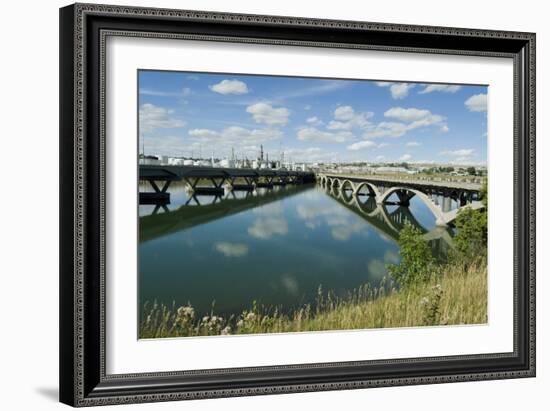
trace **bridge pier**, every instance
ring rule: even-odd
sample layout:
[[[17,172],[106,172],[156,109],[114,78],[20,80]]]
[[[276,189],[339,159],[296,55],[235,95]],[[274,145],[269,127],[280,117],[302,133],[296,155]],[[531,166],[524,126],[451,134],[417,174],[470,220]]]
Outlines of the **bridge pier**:
[[[397,194],[399,200],[398,204],[406,207],[410,206],[410,200],[415,196],[415,192],[410,192],[406,190],[399,190],[397,191],[396,192],[396,196]]]
[[[287,186],[285,185],[289,182],[288,181],[286,177],[287,176],[280,176],[276,179],[275,180],[274,178],[273,185],[282,186]]]
[[[188,186],[190,190],[193,194],[220,195],[224,194],[225,190],[223,186],[226,179],[223,177],[219,178],[207,177],[209,178],[191,177],[183,177],[183,179]],[[198,184],[201,179],[205,179],[211,182],[213,186],[198,186]]]
[[[139,192],[139,204],[170,204],[170,193],[167,191],[170,185],[172,180],[158,180],[164,182],[162,188],[159,187],[154,179],[145,179],[151,185],[155,192]]]
[[[256,184],[254,180],[248,177],[242,177],[243,181],[244,179],[245,184],[239,184],[235,183],[236,179],[238,178],[234,177],[229,179],[229,183],[226,186],[229,192],[230,191],[253,191],[255,188]]]
[[[441,207],[443,212],[447,212],[451,210],[452,206],[452,199],[449,197],[443,197],[442,204],[442,206]]]
[[[267,188],[269,189],[273,188],[274,182],[273,183],[273,178],[270,176],[267,176],[263,177],[259,177],[256,183],[256,187],[259,188]]]

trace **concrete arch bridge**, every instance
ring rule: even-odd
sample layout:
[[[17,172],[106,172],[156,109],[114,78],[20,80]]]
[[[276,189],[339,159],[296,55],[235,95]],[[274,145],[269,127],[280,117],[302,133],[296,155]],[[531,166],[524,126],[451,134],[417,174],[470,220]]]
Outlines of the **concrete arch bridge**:
[[[390,204],[408,207],[412,198],[417,197],[424,203],[434,216],[438,227],[453,224],[460,210],[467,208],[478,209],[483,207],[480,193],[481,185],[477,184],[458,182],[446,182],[417,180],[401,180],[397,178],[373,176],[360,177],[335,174],[317,174],[317,181],[320,185],[328,189],[333,193],[340,195],[344,202],[348,202],[359,196],[368,196],[373,198],[376,204]],[[457,207],[452,208],[452,201],[456,201]]]

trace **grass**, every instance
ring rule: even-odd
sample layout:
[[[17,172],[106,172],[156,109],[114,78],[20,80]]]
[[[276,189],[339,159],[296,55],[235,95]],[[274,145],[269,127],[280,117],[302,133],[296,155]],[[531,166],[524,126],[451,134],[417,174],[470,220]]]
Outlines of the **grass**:
[[[420,285],[397,290],[391,282],[384,283],[378,288],[374,289],[366,285],[353,291],[345,298],[335,298],[332,292],[325,293],[319,288],[315,306],[306,305],[289,314],[283,314],[274,307],[259,307],[256,303],[252,303],[250,309],[238,315],[225,318],[213,314],[198,319],[192,306],[175,307],[154,303],[144,305],[140,327],[140,338],[153,338],[240,334],[273,333],[311,331],[400,327],[469,324],[483,324],[487,322],[487,263],[485,257],[466,263],[460,262],[444,265],[443,274]]]

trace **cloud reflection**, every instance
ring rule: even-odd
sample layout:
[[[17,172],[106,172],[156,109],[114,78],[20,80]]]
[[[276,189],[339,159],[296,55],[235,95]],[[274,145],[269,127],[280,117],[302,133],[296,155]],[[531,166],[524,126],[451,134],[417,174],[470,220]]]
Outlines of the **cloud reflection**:
[[[278,202],[269,203],[253,209],[253,212],[257,214],[266,214],[271,215],[278,214],[282,214],[283,210],[283,207],[282,202],[278,201]]]
[[[364,233],[368,233],[368,229],[364,223],[349,215],[344,208],[336,206],[325,207],[298,205],[296,208],[297,215],[303,220],[306,227],[310,229],[314,229],[320,226],[324,223],[330,227],[332,238],[338,241],[347,241],[355,234]]]
[[[276,235],[284,235],[288,234],[288,225],[287,221],[283,218],[268,218],[264,219],[257,219],[252,226],[248,228],[248,233],[252,236],[259,239],[268,239]]]
[[[377,279],[382,279],[387,273],[386,264],[385,266],[384,262],[379,259],[374,259],[368,262],[368,270],[372,277],[376,278]]]
[[[248,245],[240,243],[223,242],[219,242],[215,244],[215,249],[226,257],[242,257],[247,255],[249,251]]]
[[[297,281],[295,277],[290,275],[285,274],[281,279],[282,284],[285,290],[290,294],[295,296],[298,295],[299,290]]]

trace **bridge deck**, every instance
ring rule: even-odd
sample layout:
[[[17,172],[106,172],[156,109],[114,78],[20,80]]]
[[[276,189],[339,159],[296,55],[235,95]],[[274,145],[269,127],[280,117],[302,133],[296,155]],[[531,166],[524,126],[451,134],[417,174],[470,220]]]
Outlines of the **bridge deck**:
[[[327,174],[323,173],[324,176],[331,178],[337,178],[341,180],[349,180],[353,182],[371,182],[371,183],[383,186],[398,186],[418,188],[449,189],[457,189],[465,191],[478,192],[481,190],[481,184],[476,183],[449,181],[439,181],[416,179],[403,179],[384,176],[366,175],[368,176],[339,174]]]
[[[140,179],[147,179],[154,175],[165,176],[170,173],[180,179],[187,177],[196,178],[228,178],[249,177],[253,178],[262,177],[297,177],[308,178],[313,181],[315,175],[311,172],[264,169],[251,169],[225,168],[190,166],[156,165],[139,165]]]

